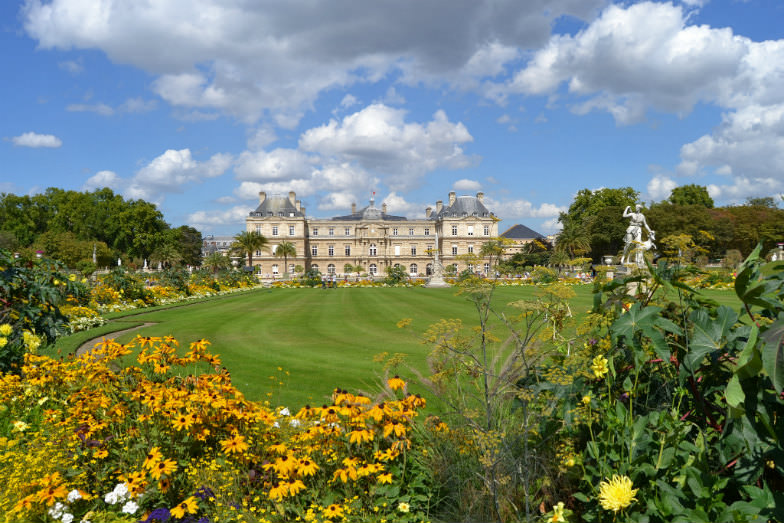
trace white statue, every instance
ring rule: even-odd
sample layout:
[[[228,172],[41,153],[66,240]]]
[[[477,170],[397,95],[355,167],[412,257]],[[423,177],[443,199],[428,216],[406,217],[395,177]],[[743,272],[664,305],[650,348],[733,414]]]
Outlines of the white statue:
[[[634,212],[631,211],[631,207],[627,205],[622,217],[631,218],[624,237],[624,249],[620,264],[634,263],[638,266],[644,266],[643,260],[644,252],[655,247],[655,233],[649,226],[644,215],[641,213],[641,205],[637,204]],[[648,238],[644,243],[643,238],[643,228],[648,232]],[[635,256],[630,256],[633,252]]]

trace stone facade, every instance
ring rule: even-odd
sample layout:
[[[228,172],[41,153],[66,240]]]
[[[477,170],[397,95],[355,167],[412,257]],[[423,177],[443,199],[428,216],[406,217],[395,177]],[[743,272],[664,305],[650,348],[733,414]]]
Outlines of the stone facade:
[[[246,230],[259,232],[268,238],[270,250],[257,252],[252,260],[263,277],[280,277],[286,272],[292,273],[298,264],[306,269],[314,268],[325,274],[334,274],[341,278],[355,272],[347,267],[362,266],[362,273],[373,275],[384,275],[387,267],[400,265],[412,276],[427,276],[432,270],[433,249],[439,248],[441,261],[444,266],[456,265],[458,273],[468,267],[468,262],[460,257],[472,253],[478,255],[483,243],[498,235],[498,218],[483,205],[483,192],[472,196],[458,196],[450,191],[447,205],[438,200],[435,209],[428,207],[423,218],[410,220],[404,217],[387,214],[387,204],[377,208],[373,197],[367,206],[359,210],[353,204],[351,214],[323,219],[308,217],[293,191],[286,196],[270,195],[261,192],[259,206],[246,217]],[[288,257],[288,268],[284,268],[284,259],[273,255],[278,244],[290,241],[295,247],[296,255]],[[476,266],[469,268],[478,272],[489,272],[489,260],[478,260]]]

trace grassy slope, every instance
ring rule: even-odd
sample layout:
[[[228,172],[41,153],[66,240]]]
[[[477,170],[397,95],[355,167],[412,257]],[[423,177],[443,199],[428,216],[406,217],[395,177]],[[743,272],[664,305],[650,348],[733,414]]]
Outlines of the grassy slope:
[[[240,294],[217,300],[126,316],[116,328],[128,328],[129,323],[157,322],[157,324],[120,336],[118,341],[127,342],[138,334],[149,336],[173,335],[185,346],[196,339],[205,338],[212,342],[212,351],[221,355],[224,365],[231,371],[234,382],[252,399],[264,399],[269,391],[274,391],[272,400],[297,407],[307,403],[319,404],[336,387],[371,390],[382,368],[372,358],[382,352],[407,354],[408,365],[424,370],[428,347],[420,343],[421,334],[432,324],[443,318],[459,318],[469,325],[476,325],[476,313],[471,303],[451,289],[393,288],[317,289],[275,289]],[[499,287],[493,300],[500,308],[511,301],[534,298],[535,289],[531,287]],[[579,318],[592,304],[591,286],[575,287],[578,294],[572,301],[572,310]],[[734,294],[713,292],[710,296],[733,304]],[[398,329],[395,323],[404,318],[413,318],[408,329]],[[276,384],[283,380],[283,388]]]

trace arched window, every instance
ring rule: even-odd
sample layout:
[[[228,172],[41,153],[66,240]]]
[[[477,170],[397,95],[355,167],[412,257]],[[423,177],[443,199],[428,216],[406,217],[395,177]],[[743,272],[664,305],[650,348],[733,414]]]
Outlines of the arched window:
[[[432,263],[428,263],[426,267],[426,274],[427,276],[431,276],[433,273],[433,265]]]
[[[370,264],[369,269],[369,273],[373,276],[375,276],[377,273],[377,268],[376,264]]]
[[[279,271],[278,266],[278,264],[273,264],[272,267],[272,271],[273,275],[278,275]]]
[[[319,266],[316,264],[312,264],[311,266],[311,270],[316,271],[318,271],[319,270]]]
[[[370,244],[369,251],[369,256],[377,256],[377,248],[376,244]]]
[[[400,266],[399,262],[398,264],[397,262],[395,265],[394,263],[394,268],[399,268]]]
[[[418,274],[418,267],[416,263],[414,263],[410,265],[410,275],[413,276],[417,276]]]
[[[350,264],[345,264],[344,267],[344,273],[348,274],[353,272],[353,266]]]
[[[331,275],[335,274],[336,270],[335,269],[335,265],[333,264],[329,264],[327,267],[327,273]]]
[[[289,274],[293,274],[295,271],[295,265],[293,264],[289,264],[289,266],[288,270]]]
[[[490,272],[490,265],[489,263],[485,263],[484,266],[484,272],[487,276]]]

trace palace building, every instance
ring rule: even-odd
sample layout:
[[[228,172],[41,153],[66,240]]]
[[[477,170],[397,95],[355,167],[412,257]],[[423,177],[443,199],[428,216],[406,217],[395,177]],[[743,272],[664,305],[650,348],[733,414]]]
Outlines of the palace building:
[[[423,218],[410,220],[405,217],[388,214],[386,203],[377,208],[373,197],[362,210],[352,203],[351,214],[324,219],[308,217],[293,191],[286,196],[260,194],[259,206],[246,217],[246,228],[248,232],[257,231],[269,239],[269,251],[257,251],[252,259],[256,270],[266,277],[280,277],[286,272],[293,273],[296,265],[341,277],[355,272],[355,267],[362,267],[361,272],[375,276],[385,274],[387,267],[402,266],[412,276],[427,276],[431,273],[434,249],[438,249],[440,262],[448,269],[451,265],[459,272],[466,269],[487,274],[490,270],[489,260],[476,259],[476,267],[460,256],[473,253],[478,256],[483,243],[498,235],[498,218],[484,206],[482,192],[472,196],[456,196],[456,192],[449,192],[448,204],[437,200],[435,209],[427,206]],[[275,250],[281,242],[291,242],[295,247],[296,256],[288,256],[288,268],[283,267],[284,258],[274,256]]]

